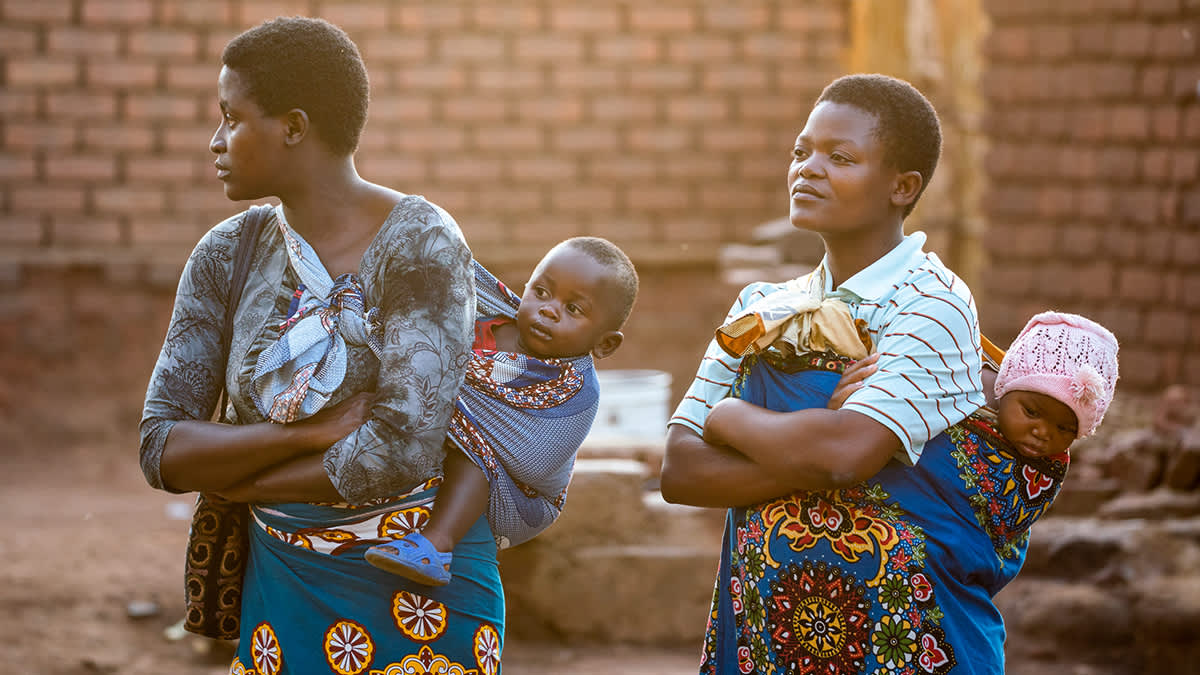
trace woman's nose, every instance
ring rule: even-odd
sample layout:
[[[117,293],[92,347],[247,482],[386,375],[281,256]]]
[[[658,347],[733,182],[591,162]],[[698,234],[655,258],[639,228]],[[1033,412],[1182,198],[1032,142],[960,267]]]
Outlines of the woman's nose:
[[[219,127],[210,140],[210,151],[216,154],[220,154],[226,151],[226,143],[220,128]]]

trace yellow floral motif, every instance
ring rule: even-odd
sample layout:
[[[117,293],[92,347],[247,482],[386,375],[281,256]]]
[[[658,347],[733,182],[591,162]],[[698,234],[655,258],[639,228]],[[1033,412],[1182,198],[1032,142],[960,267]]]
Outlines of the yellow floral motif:
[[[229,675],[258,675],[254,669],[246,669],[246,668],[237,657],[235,657],[230,667]]]
[[[475,661],[481,675],[495,675],[500,671],[501,649],[500,635],[491,624],[483,624],[476,632],[474,638],[475,642],[474,647]]]
[[[805,492],[773,502],[761,514],[767,529],[765,539],[769,543],[774,535],[782,536],[789,540],[789,546],[793,551],[800,552],[812,547],[822,540],[828,541],[834,552],[850,563],[857,563],[864,554],[879,556],[879,573],[876,579],[866,581],[873,587],[883,575],[891,552],[901,541],[896,529],[885,520],[869,515],[861,504],[843,499],[842,491]],[[763,552],[767,563],[774,569],[780,565],[771,555],[769,546],[763,546]]]
[[[451,661],[445,656],[435,653],[427,646],[422,646],[418,654],[405,657],[401,662],[388,665],[384,670],[371,669],[370,675],[480,675],[479,670],[474,668],[468,669],[462,665]]]
[[[265,526],[268,534],[285,543],[305,549],[312,550],[312,543],[307,537],[294,533],[284,532],[269,526]]]
[[[409,638],[419,642],[430,642],[440,637],[446,628],[448,613],[444,604],[407,591],[398,591],[393,595],[392,612],[398,628]]]
[[[314,535],[326,541],[333,542],[342,542],[354,540],[358,537],[352,532],[335,529],[327,529],[314,533]]]
[[[258,672],[262,675],[277,675],[282,669],[282,652],[274,631],[268,623],[264,622],[256,626],[252,635],[251,655]]]
[[[400,538],[408,534],[422,530],[430,517],[430,508],[423,506],[417,506],[393,512],[380,521],[379,532],[380,537]]]
[[[341,620],[330,627],[325,636],[325,653],[329,666],[340,675],[359,675],[368,667],[373,657],[375,646],[366,629],[355,621]]]

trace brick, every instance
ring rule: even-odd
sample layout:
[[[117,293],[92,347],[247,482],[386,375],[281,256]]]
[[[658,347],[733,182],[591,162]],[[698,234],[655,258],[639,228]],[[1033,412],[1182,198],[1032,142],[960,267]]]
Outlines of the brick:
[[[114,88],[136,90],[152,89],[157,83],[159,70],[156,64],[150,61],[138,60],[89,59],[85,65],[86,79],[88,85],[105,89]],[[215,90],[215,78],[212,85]]]
[[[496,180],[503,175],[503,161],[499,159],[474,157],[473,158],[439,157],[432,160],[432,174],[434,178],[451,182],[466,180]]]
[[[74,0],[40,0],[36,2],[30,2],[26,0],[4,0],[0,5],[0,16],[4,17],[5,22],[43,22],[57,24],[69,22],[73,14]]]
[[[154,130],[143,125],[115,124],[104,123],[98,124],[89,122],[83,127],[81,145],[84,150],[137,151],[148,151],[153,147],[155,140],[155,134]],[[206,143],[188,149],[193,152],[208,148]]]
[[[530,126],[505,125],[484,126],[474,130],[472,134],[473,144],[477,151],[489,153],[499,151],[506,153],[513,152],[541,152],[546,145],[543,131],[539,128]]]
[[[423,153],[437,151],[459,152],[465,149],[467,145],[467,135],[463,128],[439,126],[417,126],[413,125],[391,130],[388,134],[388,148],[394,150]],[[488,147],[486,143],[477,147]]]
[[[1131,64],[1123,63],[1107,63],[1091,67],[1086,81],[1093,85],[1096,93],[1099,97],[1107,99],[1128,99],[1135,95],[1138,89],[1137,82],[1137,67]]]
[[[1148,139],[1150,135],[1150,112],[1144,105],[1138,104],[1113,106],[1110,121],[1110,130],[1112,137],[1118,140],[1140,141]]]
[[[573,126],[568,128],[551,130],[550,135],[550,142],[549,147],[571,153],[576,153],[619,150],[622,135],[617,130],[606,126]]]
[[[617,157],[604,157],[600,158],[588,157],[583,160],[585,175],[595,178],[623,182],[630,182],[643,181],[654,178],[660,174],[659,162],[647,157],[630,154],[624,154]]]
[[[744,180],[767,181],[779,180],[780,190],[784,190],[783,184],[788,162],[785,154],[782,159],[773,157],[736,157],[734,175]],[[786,199],[786,191],[783,191],[783,198]]]
[[[629,84],[631,89],[635,91],[648,91],[652,93],[671,91],[681,91],[694,90],[696,86],[696,79],[694,71],[691,67],[671,65],[656,65],[634,68],[629,74]]]
[[[1189,64],[1185,66],[1181,65],[1173,70],[1173,84],[1171,93],[1174,98],[1181,101],[1195,101],[1200,95],[1200,65]]]
[[[663,223],[662,228],[663,238],[669,241],[693,242],[710,245],[727,238],[726,229],[721,221],[712,219],[705,219],[695,220],[690,219],[683,221],[671,220]],[[687,244],[681,245],[686,248]]]
[[[536,157],[511,157],[506,163],[509,174],[515,181],[542,181],[559,183],[565,181],[573,181],[578,177],[579,169],[577,162],[568,158],[545,156]]]
[[[744,126],[714,127],[702,129],[699,134],[701,148],[705,150],[730,153],[766,151],[772,146],[772,137],[768,130],[758,126]]]
[[[1164,148],[1150,148],[1142,152],[1142,163],[1141,174],[1144,179],[1151,181],[1168,181],[1171,176],[1171,151]]]
[[[1136,179],[1139,165],[1137,152],[1131,148],[1121,147],[1107,147],[1101,150],[1101,175],[1106,178],[1122,181],[1128,181]]]
[[[1038,26],[1032,30],[1033,51],[1038,63],[1062,61],[1073,52],[1072,31],[1069,26],[1051,24]]]
[[[731,60],[735,52],[735,41],[728,37],[709,35],[699,35],[672,39],[667,42],[667,59],[672,62],[705,66]]]
[[[803,31],[816,34],[827,33],[838,33],[845,29],[845,14],[834,6],[805,4],[806,5],[784,6],[778,9],[778,25],[785,32]]]
[[[584,103],[580,98],[568,96],[543,96],[541,97],[525,97],[517,101],[517,115],[523,121],[535,121],[561,123],[572,123],[580,121],[583,117]]]
[[[106,56],[115,58],[120,48],[120,36],[116,30],[109,30],[94,28],[60,27],[56,26],[47,31],[46,43],[48,53],[58,56],[65,55],[84,55],[90,57]]]
[[[1165,141],[1173,143],[1178,141],[1182,135],[1182,115],[1179,107],[1171,105],[1161,105],[1147,111],[1148,121],[1150,128],[1150,135],[1156,140]]]
[[[549,190],[550,206],[552,210],[566,211],[582,211],[603,212],[610,211],[618,201],[618,189],[612,186],[581,185],[579,186],[564,186]]]
[[[39,246],[45,244],[45,230],[39,216],[27,215],[0,214],[0,244],[7,246]]]
[[[617,32],[621,25],[621,9],[616,6],[582,6],[549,6],[549,26],[556,32],[564,31],[569,32],[599,32],[610,33]]]
[[[660,6],[638,3],[629,7],[629,24],[634,31],[659,31],[674,34],[678,34],[696,30],[698,21],[698,17],[691,7],[685,6]]]
[[[76,123],[64,120],[50,122],[37,122],[5,121],[3,126],[4,134],[4,149],[9,150],[58,149],[75,147],[79,139],[79,132]]]
[[[84,24],[104,25],[113,24],[132,26],[143,26],[151,23],[154,16],[154,0],[90,0],[81,4],[81,17]]]
[[[571,64],[563,66],[554,66],[549,73],[551,87],[556,90],[603,91],[606,95],[621,87],[626,76],[621,70],[610,66],[592,66]],[[540,79],[537,86],[542,86]]]
[[[546,193],[555,191],[540,187],[512,186],[501,188],[484,186],[475,191],[479,204],[490,213],[531,213],[546,210]]]
[[[165,184],[182,184],[187,185],[215,177],[215,169],[210,162],[204,162],[201,170],[196,161],[187,156],[178,156],[130,157],[125,164],[125,179],[134,183]]]
[[[567,62],[577,62],[582,59],[584,42],[571,36],[547,35],[525,35],[518,38],[514,43],[515,51],[515,58],[519,61],[528,61],[558,63]]]
[[[1155,350],[1134,346],[1126,346],[1120,350],[1121,376],[1121,386],[1142,389],[1161,388],[1164,384],[1159,362],[1159,353]],[[1121,344],[1129,344],[1123,340]]]
[[[423,62],[430,58],[433,49],[431,36],[421,35],[406,35],[400,38],[391,33],[371,33],[359,44],[362,55],[369,68],[378,68],[379,65],[396,62]]]
[[[1171,180],[1177,184],[1194,183],[1200,176],[1200,153],[1185,147],[1176,149],[1172,154]]]
[[[472,35],[443,36],[438,42],[437,53],[442,59],[451,62],[461,61],[474,62],[493,62],[505,56],[507,48],[505,38],[498,36]]]
[[[1048,185],[1037,191],[1036,214],[1051,219],[1059,219],[1075,215],[1078,211],[1076,200],[1077,194],[1069,187],[1054,185]]]
[[[233,23],[233,0],[173,0],[161,4],[159,9],[161,22],[166,25],[181,25],[193,27],[206,27],[218,25],[229,25]]]
[[[32,212],[61,213],[82,211],[85,203],[85,189],[80,186],[53,186],[37,184],[33,185],[13,185],[10,197],[10,202],[15,213]]]
[[[38,176],[36,161],[32,155],[17,155],[6,153],[0,153],[0,179],[7,181],[17,181],[32,182],[36,180]]]
[[[1108,302],[1113,296],[1115,288],[1116,270],[1111,262],[1100,260],[1091,260],[1080,264],[1072,268],[1070,273],[1074,278],[1078,296],[1086,300],[1101,302]]]
[[[1112,42],[1113,27],[1108,22],[1096,21],[1073,26],[1073,41],[1076,54],[1081,57],[1103,57],[1111,53],[1113,47]],[[1022,32],[1021,29],[1014,29]]]
[[[704,89],[711,91],[731,91],[738,92],[743,90],[754,91],[760,91],[766,88],[768,84],[768,71],[762,67],[748,66],[723,66],[717,65],[703,70],[702,83]]]
[[[379,29],[387,26],[390,18],[389,6],[387,2],[380,0],[372,2],[364,2],[360,0],[356,2],[323,2],[320,6],[320,16],[326,19],[348,31],[355,31]]]
[[[1185,274],[1183,278],[1181,288],[1182,304],[1186,307],[1193,310],[1200,309],[1200,273],[1193,272]],[[1192,267],[1191,270],[1196,270],[1198,267]]]
[[[102,213],[113,214],[128,214],[142,212],[160,212],[166,209],[166,194],[160,189],[140,187],[120,186],[111,186],[94,192],[92,198],[98,211]]]
[[[1112,30],[1112,54],[1118,58],[1130,58],[1135,59],[1143,57],[1151,53],[1155,36],[1155,30],[1153,26],[1146,23],[1138,22],[1134,23],[1124,23],[1114,26]]]
[[[636,184],[626,188],[625,201],[632,210],[676,210],[685,208],[693,203],[691,192],[674,186],[659,184]]]
[[[747,61],[751,61],[790,64],[802,59],[807,59],[809,55],[808,45],[806,41],[778,33],[749,32],[741,36],[741,54]]]
[[[1141,260],[1145,263],[1149,263],[1157,269],[1161,270],[1171,260],[1175,237],[1172,232],[1161,229],[1155,229],[1142,233]]]
[[[1088,180],[1096,179],[1100,174],[1100,152],[1095,148],[1090,146],[1078,144],[1073,144],[1058,147],[1053,155],[1056,161],[1048,163],[1056,174],[1066,178]]]
[[[589,108],[589,115],[598,121],[611,122],[637,122],[642,123],[651,121],[657,116],[658,106],[654,101],[644,97],[637,97],[617,94],[612,96],[600,97],[593,100]]]
[[[280,16],[313,15],[312,3],[301,0],[243,0],[235,5],[235,14],[234,21],[236,25],[247,28]]]
[[[484,30],[501,29],[521,32],[544,28],[543,13],[539,7],[525,4],[514,5],[500,4],[483,4],[472,8],[475,27]]]
[[[1182,201],[1179,190],[1170,189],[1160,190],[1158,197],[1157,220],[1157,225],[1161,227],[1174,227],[1180,223],[1180,208]]]
[[[427,64],[413,64],[395,67],[390,71],[392,87],[401,91],[411,92],[415,90],[442,91],[457,91],[465,89],[467,81],[467,72],[462,66],[439,63],[429,63]]]
[[[404,5],[395,10],[392,19],[399,27],[421,30],[432,29],[436,30],[447,29],[460,29],[465,27],[467,23],[467,13],[464,7],[453,5],[437,3],[416,5]]]
[[[177,30],[144,28],[136,31],[131,31],[128,40],[129,53],[134,56],[171,57],[185,57],[198,58],[200,54],[200,41],[198,36],[195,32],[187,30]]]
[[[700,189],[698,202],[701,208],[710,211],[726,210],[730,209],[740,212],[765,209],[774,204],[782,205],[784,201],[777,199],[778,193],[776,189],[765,189],[758,186],[746,185],[738,185],[718,183],[714,185],[705,185]]]
[[[47,118],[59,120],[75,120],[79,119],[98,120],[114,120],[117,113],[116,97],[108,93],[69,90],[62,92],[48,92],[44,98]]]
[[[177,124],[164,127],[162,132],[161,149],[169,154],[178,152],[190,156],[196,153],[208,152],[215,129],[215,125],[185,125]]]
[[[629,144],[632,151],[639,152],[669,152],[682,150],[689,147],[692,141],[692,133],[678,126],[671,126],[667,127],[641,127],[629,130]]]
[[[1194,25],[1190,28],[1180,22],[1154,26],[1154,35],[1152,39],[1152,45],[1153,56],[1158,59],[1171,60],[1181,60],[1195,57],[1198,53],[1196,27]]]
[[[760,94],[748,93],[737,96],[735,117],[747,122],[784,122],[795,126],[796,133],[800,130],[820,89],[818,88],[809,95],[804,94],[804,89],[798,89],[796,94]],[[791,143],[797,134],[793,133],[787,142]]]
[[[175,95],[188,93],[206,95],[211,98],[213,110],[217,108],[217,86],[220,69],[219,65],[180,63],[167,63],[164,67],[164,73],[165,89]]]
[[[1156,299],[1159,291],[1159,280],[1158,275],[1154,269],[1143,267],[1133,267],[1120,270],[1117,277],[1118,298],[1140,302],[1151,302]]]
[[[667,116],[668,120],[685,122],[690,121],[713,122],[723,122],[729,118],[729,107],[725,100],[707,97],[689,96],[691,97],[675,97],[667,100]]]
[[[114,157],[110,155],[76,155],[66,156],[50,156],[45,159],[45,170],[47,179],[52,182],[111,181],[116,178],[116,162]]]
[[[706,6],[702,10],[702,23],[709,29],[742,33],[752,33],[767,28],[770,17],[770,11],[768,7],[755,5],[731,5]]]
[[[604,63],[647,63],[659,61],[661,57],[661,48],[658,40],[652,37],[629,35],[597,35],[592,42],[592,50],[595,60]]]
[[[545,90],[544,78],[542,69],[528,67],[510,66],[508,67],[484,67],[477,69],[474,73],[474,85],[476,89],[494,91],[512,91],[529,92]]]
[[[405,123],[415,121],[428,121],[434,119],[434,103],[429,97],[416,97],[402,93],[383,93],[379,95],[373,95],[370,103],[369,118],[372,123],[383,124]]]
[[[1073,121],[1069,128],[1071,139],[1082,141],[1100,141],[1106,139],[1109,127],[1110,110],[1099,105],[1078,107],[1072,110],[1071,117]]]
[[[1084,225],[1069,225],[1062,228],[1060,232],[1061,248],[1064,256],[1071,258],[1091,259],[1100,251],[1101,233],[1098,228]]]
[[[1128,222],[1143,228],[1150,227],[1158,223],[1159,207],[1159,193],[1156,187],[1133,187],[1122,190],[1121,198],[1116,202],[1118,215],[1122,217]]]
[[[426,160],[417,157],[401,156],[393,154],[388,154],[381,156],[356,157],[356,162],[360,167],[360,172],[365,176],[369,176],[371,180],[387,185],[399,185],[425,179],[431,174]]]
[[[205,117],[200,110],[213,103],[210,99],[196,95],[155,93],[135,93],[126,97],[124,107],[125,117],[131,121],[154,120],[191,122],[199,121]],[[213,120],[214,128],[217,123]]]
[[[90,217],[85,219],[77,216],[64,216],[53,218],[50,229],[51,238],[55,245],[90,245],[115,246],[121,242],[121,224],[113,217]]]
[[[1194,141],[1200,140],[1200,106],[1189,106],[1183,111],[1182,132],[1182,139]]]
[[[510,102],[497,96],[457,96],[444,101],[442,108],[442,113],[447,120],[464,122],[479,121],[500,121],[507,117],[512,106]]]
[[[1143,342],[1151,346],[1184,346],[1188,343],[1189,314],[1183,311],[1170,309],[1151,309],[1147,314],[1143,331]]]
[[[1182,201],[1182,224],[1189,227],[1193,227],[1200,226],[1200,192],[1192,190],[1185,194]]]
[[[1159,99],[1168,97],[1171,86],[1171,72],[1169,66],[1158,64],[1148,64],[1142,68],[1140,77],[1141,95],[1144,99]]]
[[[15,56],[4,60],[6,87],[58,87],[74,85],[78,81],[80,69],[77,59],[56,57],[46,58]]]
[[[662,162],[662,173],[666,178],[691,180],[704,179],[725,179],[729,177],[729,161],[727,157],[718,155],[701,155],[685,157],[667,157]]]

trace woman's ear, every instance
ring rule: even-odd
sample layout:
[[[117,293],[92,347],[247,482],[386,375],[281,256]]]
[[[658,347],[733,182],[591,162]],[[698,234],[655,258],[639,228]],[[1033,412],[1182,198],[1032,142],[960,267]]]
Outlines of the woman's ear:
[[[921,190],[923,185],[923,178],[919,171],[906,171],[898,174],[893,190],[891,198],[891,202],[896,206],[907,206],[915,201]]]
[[[591,351],[592,354],[595,359],[602,359],[608,357],[617,350],[623,341],[623,334],[618,331],[609,331],[603,334]]]
[[[284,117],[285,127],[285,143],[288,145],[296,145],[305,138],[310,128],[310,122],[307,114],[303,109],[295,108],[286,113]]]

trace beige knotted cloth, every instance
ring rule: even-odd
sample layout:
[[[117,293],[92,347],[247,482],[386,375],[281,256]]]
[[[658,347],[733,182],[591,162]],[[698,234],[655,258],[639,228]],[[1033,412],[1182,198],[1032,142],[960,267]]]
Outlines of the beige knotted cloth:
[[[824,269],[819,267],[808,275],[789,281],[784,287],[752,303],[716,330],[715,339],[719,346],[732,356],[739,358],[761,352],[777,340],[787,343],[798,353],[831,351],[854,360],[865,358],[871,352],[872,342],[864,322],[855,322],[846,303],[838,299],[823,297]]]

